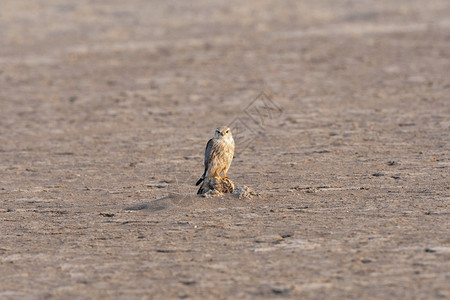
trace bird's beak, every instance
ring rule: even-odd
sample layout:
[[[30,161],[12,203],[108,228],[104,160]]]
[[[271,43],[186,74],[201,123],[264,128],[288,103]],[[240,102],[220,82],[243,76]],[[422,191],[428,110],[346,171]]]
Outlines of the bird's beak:
[[[224,136],[224,133],[222,132],[219,133],[223,136]]]

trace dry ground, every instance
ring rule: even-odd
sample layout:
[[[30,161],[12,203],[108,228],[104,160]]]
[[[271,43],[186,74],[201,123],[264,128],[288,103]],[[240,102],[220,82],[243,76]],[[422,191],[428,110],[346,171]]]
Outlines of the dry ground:
[[[0,299],[27,299],[258,298],[352,298],[416,299],[450,298],[449,166],[450,130],[450,4],[447,0],[350,1],[125,1],[1,0],[0,7]],[[260,194],[250,199],[196,197],[194,184],[202,172],[203,148],[217,126],[232,123],[250,131],[234,129],[238,150],[228,175],[238,185],[247,185]],[[263,89],[280,110],[265,111],[253,100]]]

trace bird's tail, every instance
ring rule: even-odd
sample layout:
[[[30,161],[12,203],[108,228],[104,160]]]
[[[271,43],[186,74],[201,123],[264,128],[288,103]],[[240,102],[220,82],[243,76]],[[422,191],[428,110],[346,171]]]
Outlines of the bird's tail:
[[[204,180],[204,176],[202,174],[202,177],[197,181],[196,186],[197,186]]]
[[[204,185],[205,184],[202,184],[197,192],[198,196],[199,195],[203,193]]]

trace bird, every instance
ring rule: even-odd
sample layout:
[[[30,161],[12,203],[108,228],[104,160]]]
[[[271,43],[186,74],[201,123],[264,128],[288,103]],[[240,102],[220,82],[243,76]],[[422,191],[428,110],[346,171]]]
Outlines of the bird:
[[[234,154],[235,146],[230,127],[223,126],[216,129],[214,137],[207,142],[204,159],[204,163],[205,169],[203,174],[197,182],[196,187],[203,181],[208,178],[215,178],[227,180],[226,174],[231,164]],[[201,193],[203,189],[203,184],[198,191],[197,194]],[[220,176],[223,172],[223,177]]]

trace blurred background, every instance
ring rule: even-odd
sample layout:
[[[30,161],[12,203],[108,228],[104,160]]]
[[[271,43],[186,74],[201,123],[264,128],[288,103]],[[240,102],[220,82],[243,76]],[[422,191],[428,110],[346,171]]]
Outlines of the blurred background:
[[[281,151],[303,152],[333,144],[350,145],[361,149],[347,148],[348,152],[369,151],[362,139],[377,140],[399,124],[411,124],[420,119],[428,125],[422,129],[425,135],[436,134],[428,121],[432,113],[437,125],[446,127],[445,112],[449,86],[450,3],[446,0],[364,1],[204,1],[9,1],[0,3],[0,130],[1,147],[5,152],[32,149],[61,153],[138,153],[149,157],[184,161],[183,157],[201,157],[205,143],[217,126],[232,123],[261,91],[266,91],[278,107],[289,114],[275,120],[263,133],[274,142],[267,144],[263,139],[251,149],[262,156]],[[408,141],[414,147],[423,142]]]

